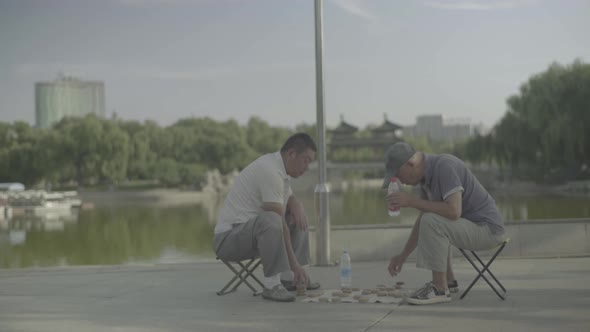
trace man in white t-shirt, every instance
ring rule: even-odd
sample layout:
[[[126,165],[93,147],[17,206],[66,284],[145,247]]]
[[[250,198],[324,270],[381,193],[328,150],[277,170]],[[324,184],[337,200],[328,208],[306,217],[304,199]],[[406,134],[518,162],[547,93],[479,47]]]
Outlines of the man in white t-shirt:
[[[294,301],[296,297],[287,290],[294,290],[297,283],[305,284],[309,290],[321,287],[316,283],[312,283],[306,270],[309,266],[309,246],[308,223],[303,206],[293,195],[290,185],[290,178],[297,178],[306,172],[310,163],[314,160],[317,149],[313,139],[305,133],[298,133],[287,139],[280,151],[262,156],[243,169],[235,179],[220,211],[213,241],[213,247],[220,260],[237,261],[257,256],[261,257],[264,274],[264,289],[262,295],[265,299],[284,302]]]

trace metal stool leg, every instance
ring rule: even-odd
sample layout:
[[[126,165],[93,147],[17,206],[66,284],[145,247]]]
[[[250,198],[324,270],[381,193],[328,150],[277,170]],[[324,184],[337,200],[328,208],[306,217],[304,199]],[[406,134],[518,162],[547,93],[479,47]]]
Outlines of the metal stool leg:
[[[239,286],[243,283],[250,288],[253,292],[255,296],[261,294],[247,279],[250,278],[254,280],[257,284],[264,288],[261,282],[253,273],[261,263],[260,258],[252,258],[245,264],[241,262],[235,262],[240,268],[240,270],[236,269],[231,263],[226,261],[222,261],[234,274],[234,276],[221,290],[217,292],[217,295],[224,295],[236,291]],[[231,287],[230,291],[228,289]]]
[[[475,283],[480,279],[478,278],[483,278],[490,287],[502,300],[505,300],[505,296],[506,290],[505,288],[491,271],[489,268],[496,258],[502,251],[507,243],[506,240],[497,250],[491,259],[485,264],[474,251],[470,251],[477,260],[481,265],[484,268],[480,270],[480,269],[471,258],[465,251],[464,249],[458,248],[463,255],[470,263],[478,273],[476,277],[462,294],[460,299],[463,299],[471,289]],[[484,274],[485,272],[489,272],[488,273],[502,290],[503,294],[500,293],[496,288]]]
[[[488,273],[502,289],[505,293],[506,291],[506,290],[502,284],[495,276],[489,268],[487,270]],[[482,266],[486,266],[485,265],[483,262],[475,252],[472,252],[475,257],[480,263]],[[499,253],[498,251],[490,261],[487,266],[489,267]],[[503,249],[503,247],[499,250]]]

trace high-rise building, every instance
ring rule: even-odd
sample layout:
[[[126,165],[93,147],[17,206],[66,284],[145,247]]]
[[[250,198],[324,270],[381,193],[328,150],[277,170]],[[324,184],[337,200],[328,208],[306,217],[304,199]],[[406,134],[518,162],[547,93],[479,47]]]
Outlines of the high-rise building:
[[[433,140],[440,140],[443,135],[443,117],[439,114],[434,115],[421,115],[416,117],[415,136],[422,137],[427,137]]]
[[[63,76],[54,81],[48,82],[36,82],[35,87],[36,125],[39,128],[48,128],[50,127],[65,117],[80,117],[92,113],[105,118],[105,92],[104,83],[100,81],[85,81],[70,77]]]

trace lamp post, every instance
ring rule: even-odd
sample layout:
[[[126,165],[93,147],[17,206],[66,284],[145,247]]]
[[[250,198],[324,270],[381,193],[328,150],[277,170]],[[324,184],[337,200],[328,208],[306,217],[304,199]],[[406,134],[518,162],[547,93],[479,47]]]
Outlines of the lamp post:
[[[316,103],[318,142],[319,181],[315,189],[316,212],[318,215],[319,222],[316,231],[316,261],[317,265],[324,266],[330,264],[330,224],[329,195],[330,189],[327,183],[326,164],[325,120],[324,107],[323,74],[323,47],[322,0],[315,0],[315,52],[316,74]]]

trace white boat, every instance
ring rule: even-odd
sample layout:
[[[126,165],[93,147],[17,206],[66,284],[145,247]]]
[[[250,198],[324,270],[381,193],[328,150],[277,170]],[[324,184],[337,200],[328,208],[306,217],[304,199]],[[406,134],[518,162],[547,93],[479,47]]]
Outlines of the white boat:
[[[12,212],[1,209],[3,204],[9,207],[15,207],[23,209],[25,213],[29,213],[39,217],[42,217],[47,215],[68,216],[72,214],[72,208],[81,208],[83,203],[79,197],[77,191],[53,192],[47,192],[43,190],[28,190],[16,192],[14,191],[0,193],[0,218],[10,218]]]
[[[0,205],[0,220],[7,220],[11,218],[12,216],[12,209],[10,206],[6,206]]]
[[[40,217],[46,215],[46,214],[63,215],[65,216],[71,214],[71,206],[68,202],[50,201],[45,201],[39,206],[33,206],[28,209],[33,212],[33,214]]]

